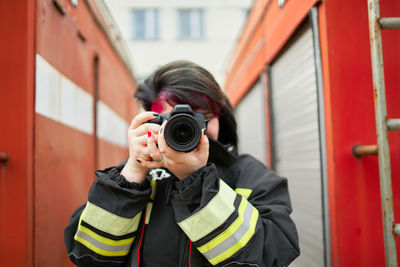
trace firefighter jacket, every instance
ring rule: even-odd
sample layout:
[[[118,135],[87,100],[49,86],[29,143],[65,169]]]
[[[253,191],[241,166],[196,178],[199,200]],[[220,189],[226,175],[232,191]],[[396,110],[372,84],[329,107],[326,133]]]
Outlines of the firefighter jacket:
[[[65,230],[65,241],[69,257],[77,266],[149,266],[153,267],[186,266],[196,267],[203,266],[286,266],[299,255],[298,238],[295,226],[290,217],[291,208],[286,179],[279,177],[261,163],[249,155],[235,157],[228,153],[220,143],[210,140],[210,150],[209,163],[183,180],[179,180],[165,169],[157,169],[150,171],[146,181],[140,184],[128,182],[120,173],[124,165],[96,171],[97,177],[90,189],[87,203],[76,210]]]

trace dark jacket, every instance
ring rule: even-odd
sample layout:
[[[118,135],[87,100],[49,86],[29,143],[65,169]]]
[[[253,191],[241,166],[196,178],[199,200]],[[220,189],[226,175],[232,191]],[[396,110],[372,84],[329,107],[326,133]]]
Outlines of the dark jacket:
[[[286,266],[299,255],[298,239],[295,226],[290,217],[291,208],[286,179],[279,177],[261,163],[249,155],[234,157],[224,149],[220,143],[211,140],[209,163],[183,180],[179,180],[165,170],[157,169],[149,173],[146,181],[140,184],[128,182],[120,173],[123,165],[95,172],[98,177],[93,184],[89,192],[88,202],[75,211],[65,231],[65,241],[69,257],[77,266],[140,266],[155,266],[159,267],[178,266]]]

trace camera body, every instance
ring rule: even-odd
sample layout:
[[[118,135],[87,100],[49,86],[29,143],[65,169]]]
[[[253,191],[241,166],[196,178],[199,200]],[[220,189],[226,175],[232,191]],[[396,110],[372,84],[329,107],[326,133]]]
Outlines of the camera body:
[[[170,113],[161,114],[156,118],[152,120],[148,121],[148,123],[155,123],[161,125],[165,119],[167,122],[164,129],[164,137],[168,145],[173,149],[177,151],[184,152],[189,152],[195,149],[198,145],[201,139],[202,135],[202,129],[206,129],[208,120],[204,117],[202,113],[197,111],[193,111],[190,105],[184,104],[177,104]]]

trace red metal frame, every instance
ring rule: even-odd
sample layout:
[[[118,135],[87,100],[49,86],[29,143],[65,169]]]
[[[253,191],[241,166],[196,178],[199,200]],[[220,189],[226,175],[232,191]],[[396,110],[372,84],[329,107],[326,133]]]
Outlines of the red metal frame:
[[[271,90],[269,82],[269,77],[267,74],[267,70],[263,70],[265,71],[261,73],[262,80],[265,84],[264,83],[265,89],[265,99],[264,97],[265,109],[264,107],[265,113],[266,136],[267,160],[266,165],[271,169],[273,169],[273,149],[271,129],[272,129],[271,116],[271,109],[270,102],[271,104],[270,94]]]
[[[328,173],[328,188],[329,206],[331,250],[331,262],[332,266],[340,266],[340,257],[338,256],[339,236],[338,238],[337,222],[335,218],[337,218],[336,209],[337,211],[336,189],[335,179],[331,178],[336,176],[334,165],[334,150],[332,115],[332,105],[330,97],[331,88],[330,83],[328,59],[327,53],[328,49],[328,43],[322,40],[327,40],[326,21],[326,6],[321,4],[318,11],[319,13],[319,23],[322,66],[323,78],[324,96],[325,118],[326,138],[326,142]]]

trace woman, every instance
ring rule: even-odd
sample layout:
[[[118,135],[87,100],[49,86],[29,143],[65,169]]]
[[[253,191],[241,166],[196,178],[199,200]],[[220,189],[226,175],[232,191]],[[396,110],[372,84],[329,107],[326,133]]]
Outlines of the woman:
[[[187,61],[176,61],[161,67],[140,86],[135,95],[148,112],[140,113],[134,118],[128,131],[129,157],[125,164],[96,172],[98,177],[89,191],[88,202],[74,213],[65,231],[65,240],[69,257],[77,266],[281,266],[286,266],[299,255],[298,239],[295,226],[290,218],[291,206],[287,188],[287,180],[279,177],[250,155],[236,155],[237,141],[236,124],[230,104],[211,74],[200,66]],[[202,135],[197,148],[189,152],[178,152],[168,146],[164,137],[165,122],[161,125],[147,122],[157,117],[158,113],[169,113],[176,104],[189,104],[193,110],[200,111],[209,120],[206,131]]]

